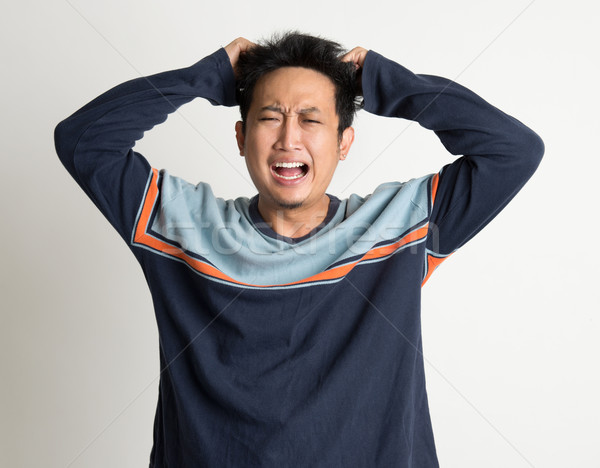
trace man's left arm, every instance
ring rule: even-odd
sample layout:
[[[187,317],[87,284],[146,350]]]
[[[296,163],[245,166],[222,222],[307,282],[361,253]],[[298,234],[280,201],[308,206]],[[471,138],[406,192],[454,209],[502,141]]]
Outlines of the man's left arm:
[[[415,121],[425,128],[433,130],[450,153],[463,156],[446,166],[431,179],[430,234],[427,247],[430,253],[439,259],[433,266],[465,243],[489,222],[516,194],[533,174],[539,164],[544,151],[544,144],[537,134],[517,120],[496,108],[468,89],[450,80],[435,76],[415,74],[398,64],[372,51],[356,48],[343,59],[354,62],[361,71],[365,110],[378,115],[403,118]]]

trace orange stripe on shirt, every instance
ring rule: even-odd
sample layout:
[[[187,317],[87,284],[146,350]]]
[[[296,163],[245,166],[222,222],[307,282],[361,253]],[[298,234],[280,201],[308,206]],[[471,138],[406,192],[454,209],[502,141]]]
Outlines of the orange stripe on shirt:
[[[447,257],[435,257],[427,253],[427,273],[421,285],[424,286],[434,271]],[[439,173],[436,173],[431,180],[431,193],[432,207],[435,202],[439,181]]]
[[[436,257],[429,254],[427,254],[427,274],[422,283],[422,286],[427,282],[429,278],[437,267],[448,257]]]
[[[437,173],[432,177],[431,184],[431,193],[432,207],[434,203],[437,193],[438,186],[439,180],[439,173]]]
[[[158,185],[157,187],[158,171],[152,167],[152,176],[147,193],[146,193],[140,217],[135,228],[134,242],[140,242],[145,236],[145,230],[149,220],[153,206],[158,194]]]
[[[270,285],[256,285],[238,281],[225,274],[217,268],[200,260],[191,257],[178,247],[172,245],[148,235],[146,231],[155,201],[158,195],[158,172],[155,168],[153,173],[149,187],[143,204],[142,211],[135,230],[134,242],[145,245],[163,253],[182,260],[196,271],[218,279],[240,285],[253,287],[266,288],[277,286],[291,286],[320,281],[325,281],[337,279],[346,275],[358,264],[363,261],[386,257],[407,244],[424,238],[427,234],[428,225],[410,232],[405,236],[392,244],[379,247],[369,250],[359,259],[353,262],[330,269],[304,279],[289,283]]]
[[[316,281],[329,280],[339,278],[344,276],[352,270],[359,263],[366,260],[371,260],[384,257],[389,255],[410,242],[424,238],[427,233],[428,225],[411,232],[396,242],[392,244],[372,249],[364,254],[361,258],[351,263],[330,269],[317,274],[310,277],[293,283],[289,283],[289,285],[299,284]]]

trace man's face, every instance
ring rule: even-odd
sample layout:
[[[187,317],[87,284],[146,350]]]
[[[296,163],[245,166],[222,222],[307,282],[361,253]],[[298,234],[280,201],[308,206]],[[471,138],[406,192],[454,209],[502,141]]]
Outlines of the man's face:
[[[285,67],[266,74],[256,84],[246,121],[245,136],[242,132],[240,121],[236,125],[236,132],[240,154],[244,156],[251,177],[259,193],[259,209],[277,210],[322,208],[329,201],[325,193],[338,163],[347,154],[353,139],[353,128],[347,128],[340,140],[338,133],[338,118],[335,107],[335,86],[328,77],[314,70],[297,67]]]

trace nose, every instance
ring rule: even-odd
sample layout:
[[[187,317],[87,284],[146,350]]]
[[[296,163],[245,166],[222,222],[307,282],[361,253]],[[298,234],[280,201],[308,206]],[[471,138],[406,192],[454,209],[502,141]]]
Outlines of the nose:
[[[299,124],[298,119],[294,117],[286,117],[280,127],[277,142],[277,149],[289,151],[300,149],[301,145],[301,136],[300,138],[301,131]]]

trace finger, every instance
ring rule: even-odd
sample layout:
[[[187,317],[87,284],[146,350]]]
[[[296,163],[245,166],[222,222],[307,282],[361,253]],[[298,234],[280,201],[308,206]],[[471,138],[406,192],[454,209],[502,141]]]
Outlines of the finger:
[[[357,69],[363,66],[366,54],[368,51],[362,47],[356,47],[342,57],[342,61],[355,63],[354,64]]]
[[[256,44],[242,37],[241,37],[238,44],[240,52],[244,52],[254,47]]]
[[[350,51],[343,56],[341,60],[344,62],[353,62],[356,60],[354,59],[357,49],[356,47]]]
[[[240,54],[250,49],[256,45],[247,39],[242,37],[238,37],[226,46],[225,45],[225,50],[229,57],[231,64],[235,68]]]

